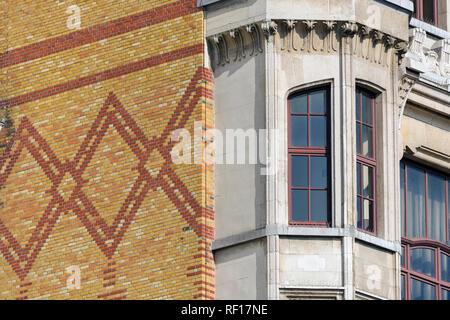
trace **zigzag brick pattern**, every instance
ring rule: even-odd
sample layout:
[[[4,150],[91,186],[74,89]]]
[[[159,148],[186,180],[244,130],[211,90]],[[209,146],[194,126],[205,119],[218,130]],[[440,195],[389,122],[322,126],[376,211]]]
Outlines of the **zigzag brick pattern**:
[[[7,125],[0,133],[0,299],[214,299],[214,265],[211,249],[214,226],[214,167],[203,162],[196,164],[174,164],[170,155],[174,145],[171,136],[176,129],[186,129],[193,135],[195,122],[199,122],[203,129],[214,128],[211,71],[204,67],[203,14],[194,0],[161,1],[98,1],[79,4],[81,22],[79,30],[69,29],[67,21],[74,12],[66,10],[73,2],[43,1],[24,2],[20,7],[3,3],[1,10],[9,17],[2,22],[0,65],[2,70],[0,112]],[[79,269],[79,287],[71,287],[73,274],[67,270],[74,267]],[[205,144],[194,156],[204,158]]]

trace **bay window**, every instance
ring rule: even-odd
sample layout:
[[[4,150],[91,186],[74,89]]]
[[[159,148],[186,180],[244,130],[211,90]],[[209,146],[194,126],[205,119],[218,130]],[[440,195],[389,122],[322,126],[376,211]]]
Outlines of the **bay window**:
[[[449,185],[449,176],[445,174],[408,160],[403,160],[400,164],[402,243],[402,257],[401,261],[402,271],[402,298],[414,300],[450,300],[450,257],[449,234],[449,198],[450,194]]]

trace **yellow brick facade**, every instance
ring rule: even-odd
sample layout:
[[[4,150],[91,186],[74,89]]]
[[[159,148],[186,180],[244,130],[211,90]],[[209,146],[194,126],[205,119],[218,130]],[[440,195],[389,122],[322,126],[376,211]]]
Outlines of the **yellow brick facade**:
[[[9,120],[0,133],[0,299],[209,299],[214,297],[214,265],[211,251],[214,223],[213,164],[173,164],[171,135],[174,130],[185,128],[193,135],[195,121],[205,129],[213,127],[212,78],[210,71],[204,67],[203,13],[193,0],[111,1],[33,1],[2,4],[1,49],[1,118]]]

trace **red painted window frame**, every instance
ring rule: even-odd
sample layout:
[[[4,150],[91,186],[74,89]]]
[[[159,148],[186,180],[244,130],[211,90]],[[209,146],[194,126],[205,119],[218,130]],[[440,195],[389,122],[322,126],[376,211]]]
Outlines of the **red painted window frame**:
[[[450,282],[446,282],[441,279],[441,252],[450,257],[449,232],[448,220],[449,218],[449,202],[448,193],[450,182],[450,177],[443,173],[429,167],[420,164],[408,159],[403,159],[404,167],[399,169],[404,171],[404,209],[404,225],[405,235],[402,234],[402,246],[404,249],[404,257],[405,265],[401,267],[401,273],[405,278],[405,300],[411,300],[411,291],[410,284],[412,278],[434,285],[436,289],[436,299],[441,299],[442,295],[442,289],[450,291]],[[426,238],[408,238],[408,209],[407,205],[408,183],[407,177],[408,171],[408,164],[424,170],[425,200],[425,236],[429,237],[428,224],[428,174],[431,173],[438,175],[444,178],[446,182],[445,188],[446,232],[446,244],[437,240]],[[420,273],[411,269],[410,264],[410,250],[414,248],[420,248],[431,249],[435,251],[435,278]]]
[[[408,210],[407,203],[408,199],[407,195],[408,187],[407,177],[408,169],[407,171],[408,164],[415,167],[422,169],[425,173],[424,179],[425,191],[425,233],[426,237],[423,239],[430,239],[428,240],[438,241],[433,239],[428,238],[429,234],[428,227],[428,174],[431,173],[440,176],[444,178],[446,182],[445,187],[445,198],[446,220],[446,242],[449,243],[450,239],[448,222],[449,218],[449,202],[448,193],[450,181],[450,177],[443,173],[412,161],[407,159],[403,159],[402,161],[404,164],[404,177],[405,181],[404,186],[404,205],[405,211],[400,214],[404,214],[404,224],[405,235],[402,234],[402,238],[411,239],[408,235]]]
[[[441,278],[441,253],[450,256],[450,246],[434,240],[425,239],[411,240],[413,239],[402,238],[402,247],[404,251],[404,266],[401,267],[401,275],[405,277],[404,296],[404,300],[411,300],[411,279],[415,279],[432,285],[435,287],[435,294],[436,300],[441,300],[442,296],[442,289],[450,291],[450,282],[443,281]],[[410,264],[410,253],[411,249],[415,249],[417,248],[421,248],[434,250],[435,260],[435,277],[423,274],[417,271],[412,270]]]
[[[330,158],[329,154],[330,146],[330,110],[331,106],[330,89],[329,85],[322,85],[298,91],[289,95],[287,100],[288,124],[288,128],[287,132],[288,136],[288,205],[288,216],[289,224],[295,226],[323,227],[327,227],[331,226],[331,207],[330,164]],[[308,213],[308,221],[297,221],[292,219],[292,189],[301,189],[305,190],[305,188],[292,188],[292,166],[291,162],[292,156],[308,156],[308,181],[310,181],[310,160],[311,156],[321,156],[327,158],[327,189],[328,193],[327,200],[327,222],[323,222],[311,221],[311,203],[310,199],[311,190],[326,190],[324,189],[320,189],[308,187],[309,202]],[[310,117],[311,113],[309,112],[310,104],[310,99],[309,94],[321,90],[326,92],[326,114],[317,114],[313,113],[313,115],[317,116],[321,115],[326,116],[326,127],[327,133],[326,135],[327,147],[302,147],[292,146],[291,141],[291,104],[290,102],[293,97],[304,94],[308,94],[308,109],[306,114],[294,114],[297,115],[308,115],[308,125],[307,136],[308,146],[310,143]]]
[[[431,23],[424,21],[423,12],[423,0],[414,0],[415,4],[416,11],[415,12],[415,17],[419,20],[423,21],[429,24]],[[438,12],[439,9],[438,0],[433,0],[434,14],[434,23],[431,25],[438,26],[439,21],[438,20],[439,13]]]
[[[357,190],[356,196],[356,200],[361,202],[361,217],[357,217],[357,223],[359,218],[361,218],[362,228],[357,227],[360,230],[367,233],[375,235],[377,232],[377,182],[376,178],[377,176],[376,147],[376,94],[370,91],[360,87],[356,87],[356,94],[358,94],[360,109],[360,115],[361,119],[356,119],[355,123],[360,125],[360,131],[355,133],[360,135],[360,152],[362,149],[362,135],[363,125],[368,126],[372,128],[372,152],[373,158],[367,157],[362,155],[357,152],[356,160],[361,166],[361,171],[356,173],[361,176],[361,190]],[[363,166],[372,167],[372,180],[373,184],[372,188],[373,192],[373,199],[363,196],[362,188],[364,183],[362,174]],[[363,204],[364,198],[373,202],[373,229],[372,231],[364,229],[363,220]],[[363,93],[371,97],[372,111],[372,124],[364,123],[362,120],[362,97]]]

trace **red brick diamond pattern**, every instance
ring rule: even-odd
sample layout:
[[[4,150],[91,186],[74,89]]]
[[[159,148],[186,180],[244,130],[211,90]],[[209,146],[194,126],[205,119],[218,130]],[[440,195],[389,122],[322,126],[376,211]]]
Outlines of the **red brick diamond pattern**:
[[[45,192],[51,194],[51,200],[33,231],[27,243],[23,247],[0,219],[0,252],[21,280],[25,279],[40,251],[46,242],[61,214],[73,212],[84,226],[105,256],[109,259],[114,255],[118,246],[146,196],[149,191],[161,187],[181,215],[200,238],[207,228],[197,219],[202,212],[202,208],[172,167],[170,151],[174,145],[169,136],[173,130],[184,128],[205,89],[200,85],[205,71],[204,68],[199,68],[187,87],[185,92],[171,116],[163,132],[158,136],[148,139],[114,94],[110,92],[107,98],[73,160],[60,160],[26,117],[22,118],[20,124],[3,157],[0,162],[0,189],[4,185],[22,151],[26,149],[36,161],[51,182],[51,188]],[[82,176],[110,126],[114,127],[139,160],[136,170],[138,177],[125,199],[111,224],[107,224],[82,189],[86,182]],[[148,159],[154,150],[158,151],[164,160],[164,164],[156,176],[152,176],[145,166]],[[71,194],[66,196],[58,189],[67,173],[71,175],[75,183]]]

